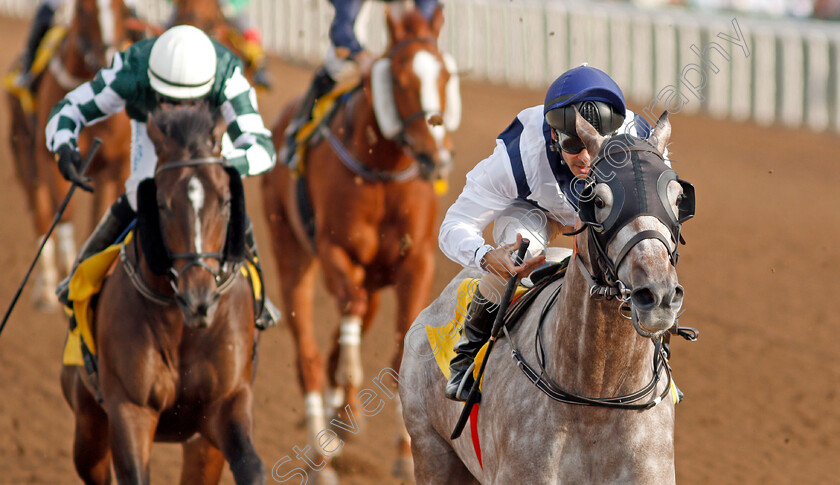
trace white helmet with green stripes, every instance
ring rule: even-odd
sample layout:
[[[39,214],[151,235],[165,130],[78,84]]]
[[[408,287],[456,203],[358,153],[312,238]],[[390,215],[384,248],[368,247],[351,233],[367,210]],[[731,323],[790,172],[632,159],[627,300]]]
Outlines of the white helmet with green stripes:
[[[215,78],[217,58],[214,45],[207,35],[198,28],[187,25],[179,25],[171,28],[158,37],[153,46],[150,55],[148,73],[151,86],[158,93],[169,98],[180,99],[191,99],[206,95],[211,89]]]

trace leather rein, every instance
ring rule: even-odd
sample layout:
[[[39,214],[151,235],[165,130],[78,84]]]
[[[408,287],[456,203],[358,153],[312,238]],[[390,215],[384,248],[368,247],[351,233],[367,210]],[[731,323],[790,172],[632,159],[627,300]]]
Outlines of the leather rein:
[[[542,328],[547,317],[556,302],[562,287],[562,283],[554,290],[541,311],[535,338],[535,349],[539,366],[539,372],[525,360],[508,331],[507,323],[502,327],[511,347],[511,356],[528,379],[541,391],[553,400],[561,403],[631,410],[641,410],[650,409],[666,398],[671,389],[672,383],[671,370],[660,339],[653,339],[655,349],[653,359],[653,376],[647,385],[637,391],[624,395],[604,398],[584,396],[564,389],[551,378],[545,368],[546,357],[542,342]],[[654,394],[663,369],[667,377],[667,384],[662,392],[658,395]],[[645,402],[639,402],[644,400],[650,394],[650,399]]]
[[[224,260],[224,254],[220,252],[178,253],[171,253],[165,248],[171,261],[180,260],[189,261],[180,271],[171,266],[166,276],[172,290],[172,295],[163,294],[150,288],[137,269],[136,262],[132,262],[127,254],[125,241],[123,242],[120,252],[120,259],[130,280],[137,291],[147,299],[161,306],[168,306],[184,302],[183,298],[178,290],[178,282],[181,275],[192,266],[197,266],[211,273],[217,286],[213,296],[217,298],[231,288],[239,272],[241,263],[228,264]],[[208,165],[224,165],[225,160],[217,157],[205,157],[166,164],[157,167],[155,175],[170,169]],[[220,270],[215,270],[205,263],[204,259],[214,259],[220,262]],[[139,237],[134,237],[134,244],[135,258],[139,255],[140,248],[138,243]]]

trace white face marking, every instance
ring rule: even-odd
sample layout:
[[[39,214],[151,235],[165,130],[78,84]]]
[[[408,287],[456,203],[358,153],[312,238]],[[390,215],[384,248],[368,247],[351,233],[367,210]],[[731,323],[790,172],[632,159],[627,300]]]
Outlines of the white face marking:
[[[195,251],[200,253],[202,250],[202,244],[201,227],[200,212],[203,206],[205,195],[203,187],[200,181],[195,177],[191,177],[187,186],[187,194],[195,213],[194,229],[195,231]]]
[[[420,80],[421,89],[420,94],[421,107],[428,114],[442,114],[440,92],[438,82],[443,65],[434,55],[426,51],[421,50],[416,53],[413,59],[412,68],[414,72]],[[429,130],[440,148],[446,132],[444,125],[433,126],[429,125]]]

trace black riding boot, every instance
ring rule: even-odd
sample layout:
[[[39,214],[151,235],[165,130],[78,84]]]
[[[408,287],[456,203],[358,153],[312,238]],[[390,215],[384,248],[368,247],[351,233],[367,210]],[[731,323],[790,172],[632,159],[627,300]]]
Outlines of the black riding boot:
[[[82,246],[74,262],[71,272],[58,286],[56,291],[59,301],[67,307],[71,306],[69,299],[69,281],[82,261],[102,251],[116,242],[119,237],[124,233],[135,219],[137,214],[131,207],[124,193],[110,208],[99,222],[89,237]]]
[[[473,375],[474,359],[481,348],[490,337],[491,330],[498,311],[498,305],[484,299],[476,289],[475,298],[469,305],[462,336],[454,348],[456,355],[450,363],[450,376],[445,389],[445,396],[449,399],[460,401],[466,401],[474,381]]]
[[[312,112],[317,100],[332,90],[336,83],[329,75],[323,67],[316,72],[308,90],[304,96],[301,104],[285,133],[286,139],[281,157],[282,160],[286,165],[291,166],[297,149],[297,142],[296,138],[299,131],[311,118]]]
[[[51,27],[55,12],[48,4],[42,4],[36,13],[31,26],[30,31],[25,50],[21,58],[22,70],[16,81],[18,87],[29,89],[33,81],[30,70],[34,62],[37,51],[44,37]]]
[[[277,324],[280,319],[280,312],[270,301],[264,293],[260,313],[255,318],[255,325],[260,330],[264,330]],[[253,264],[256,266],[258,273],[262,279],[262,271],[261,260],[258,254],[256,239],[254,238],[253,226],[249,217],[245,237],[246,247],[251,256]],[[266,282],[262,281],[263,286]]]

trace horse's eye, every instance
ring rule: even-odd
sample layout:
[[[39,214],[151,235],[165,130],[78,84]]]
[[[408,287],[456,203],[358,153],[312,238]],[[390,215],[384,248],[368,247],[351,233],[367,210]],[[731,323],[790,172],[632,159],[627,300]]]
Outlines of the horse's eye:
[[[594,199],[594,203],[595,207],[599,209],[603,209],[606,205],[604,201],[600,196],[596,196]]]
[[[684,194],[679,194],[676,199],[675,204],[677,206],[679,206],[683,201],[685,197]]]

